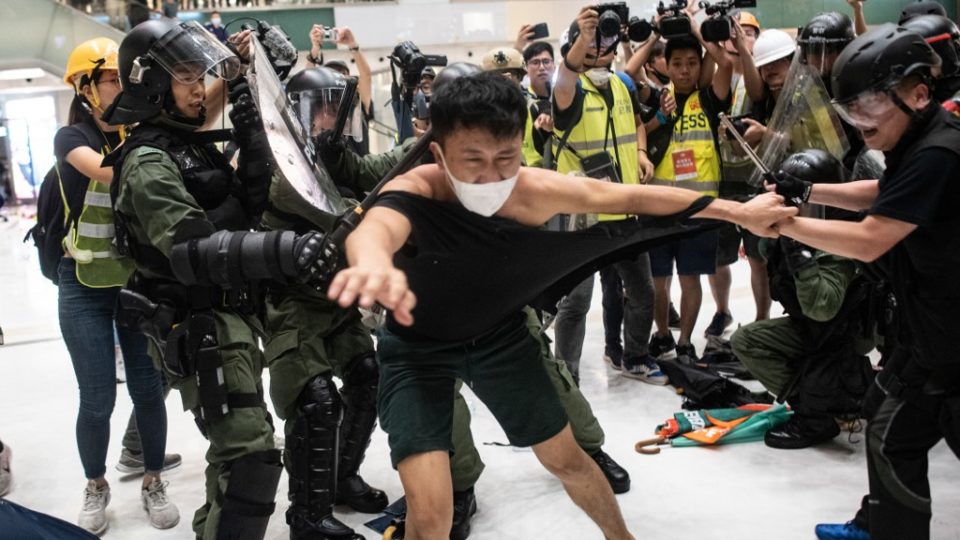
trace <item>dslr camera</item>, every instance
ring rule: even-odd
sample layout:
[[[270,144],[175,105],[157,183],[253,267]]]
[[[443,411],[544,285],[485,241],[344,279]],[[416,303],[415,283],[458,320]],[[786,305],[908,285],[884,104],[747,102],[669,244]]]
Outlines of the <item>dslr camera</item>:
[[[698,4],[703,8],[708,17],[701,25],[701,34],[704,40],[708,42],[720,42],[730,40],[732,35],[733,22],[731,16],[727,13],[732,9],[737,8],[756,7],[756,0],[728,0],[711,4],[710,2],[702,1]]]
[[[620,36],[622,27],[626,24],[626,37],[635,42],[644,42],[652,32],[652,26],[646,21],[642,20],[635,16],[631,18],[629,14],[629,9],[626,2],[613,2],[595,5],[594,9],[599,15],[597,36],[598,40]]]
[[[691,35],[690,19],[683,10],[687,7],[687,0],[675,0],[666,6],[662,0],[657,7],[658,14],[662,16],[659,27],[659,31],[661,36],[666,39],[672,39]]]
[[[420,81],[421,75],[424,69],[429,66],[441,67],[447,65],[447,59],[445,55],[426,55],[420,52],[419,48],[411,41],[405,41],[396,46],[390,58],[392,65],[400,69],[402,78],[403,85],[408,89],[412,89],[418,86]]]

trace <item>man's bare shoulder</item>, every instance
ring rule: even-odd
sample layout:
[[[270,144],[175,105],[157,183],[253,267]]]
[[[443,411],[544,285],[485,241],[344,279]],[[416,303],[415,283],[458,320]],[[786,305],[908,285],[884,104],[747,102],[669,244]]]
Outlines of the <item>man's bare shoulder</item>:
[[[436,191],[434,187],[437,180],[442,178],[442,173],[437,165],[422,165],[405,173],[386,184],[381,192],[396,191],[401,191],[418,195],[428,198],[435,198]]]

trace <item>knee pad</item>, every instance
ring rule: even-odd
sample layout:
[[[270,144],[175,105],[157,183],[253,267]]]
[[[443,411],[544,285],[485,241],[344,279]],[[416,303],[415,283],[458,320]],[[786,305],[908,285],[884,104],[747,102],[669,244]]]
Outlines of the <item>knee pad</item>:
[[[297,400],[297,404],[303,418],[314,424],[326,427],[335,427],[339,425],[342,413],[342,403],[340,395],[329,373],[316,376],[308,381],[301,392]]]
[[[370,385],[377,386],[379,377],[379,367],[373,351],[369,351],[355,357],[348,363],[344,371],[343,378],[344,385]]]
[[[274,500],[283,466],[281,460],[281,452],[275,449],[247,454],[231,462],[230,467],[231,474],[228,485],[223,497],[221,516],[217,534],[217,540],[263,540],[269,520],[275,508]]]

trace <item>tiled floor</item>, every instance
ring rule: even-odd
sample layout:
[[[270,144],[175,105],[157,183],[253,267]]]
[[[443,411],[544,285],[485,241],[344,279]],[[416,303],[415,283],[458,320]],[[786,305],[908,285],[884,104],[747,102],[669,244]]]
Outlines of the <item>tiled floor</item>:
[[[842,437],[819,448],[794,452],[770,450],[760,443],[705,449],[665,449],[658,457],[635,454],[633,443],[650,435],[655,425],[678,409],[680,401],[670,388],[655,387],[621,377],[604,365],[599,296],[590,315],[581,371],[583,389],[607,433],[605,449],[632,473],[633,490],[617,498],[636,538],[678,539],[811,539],[816,522],[848,520],[867,487],[863,437]],[[14,450],[15,488],[9,500],[70,521],[77,519],[84,481],[73,437],[78,395],[71,365],[57,327],[56,289],[39,274],[32,246],[21,244],[25,221],[0,222],[0,321],[8,344],[0,348],[0,438]],[[474,519],[472,539],[505,540],[539,538],[583,539],[600,537],[599,531],[568,499],[557,482],[541,468],[530,451],[487,445],[479,447],[488,467],[477,487],[479,511]],[[107,512],[111,523],[106,538],[156,540],[193,539],[190,525],[193,509],[202,502],[205,443],[173,394],[168,400],[170,419],[168,450],[184,454],[184,466],[167,475],[170,497],[181,509],[183,520],[173,531],[158,531],[149,526],[139,505],[139,483],[125,480],[107,464],[114,496]],[[933,538],[960,539],[960,464],[943,443],[931,451],[930,466],[934,511]],[[367,481],[386,490],[392,499],[402,494],[398,479],[389,465],[385,435],[377,430],[362,470]],[[733,312],[738,322],[745,323],[754,316],[746,263],[734,266]],[[485,407],[468,393],[467,398],[474,412],[473,428],[478,444],[506,440]],[[121,389],[112,422],[111,460],[119,456],[119,439],[131,409],[130,400]],[[277,540],[288,537],[283,515],[287,500],[282,486],[267,538]],[[369,516],[344,512],[339,516],[371,540],[379,536],[361,525]],[[707,283],[697,333],[702,333],[714,310]],[[694,341],[701,350],[703,339]]]

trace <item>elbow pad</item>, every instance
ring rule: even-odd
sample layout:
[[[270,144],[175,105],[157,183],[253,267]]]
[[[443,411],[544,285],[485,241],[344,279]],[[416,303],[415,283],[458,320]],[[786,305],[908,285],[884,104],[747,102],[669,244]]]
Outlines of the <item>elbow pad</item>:
[[[176,278],[185,285],[218,285],[228,288],[237,288],[250,281],[267,279],[285,282],[299,275],[300,271],[297,262],[297,235],[291,231],[251,232],[242,231],[218,231],[208,236],[190,239],[173,245],[170,257],[171,267]]]

